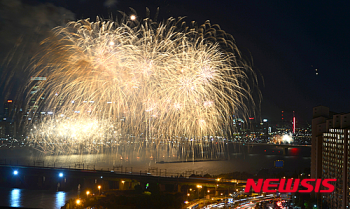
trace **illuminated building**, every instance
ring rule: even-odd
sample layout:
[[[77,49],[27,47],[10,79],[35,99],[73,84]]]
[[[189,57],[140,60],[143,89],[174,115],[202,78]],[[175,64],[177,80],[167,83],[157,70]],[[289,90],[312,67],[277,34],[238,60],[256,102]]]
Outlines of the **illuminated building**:
[[[31,77],[31,80],[37,82],[32,82],[32,84],[34,84],[31,88],[29,93],[30,95],[30,100],[28,104],[27,111],[27,116],[26,114],[27,119],[25,120],[33,121],[37,121],[41,113],[41,111],[38,111],[38,107],[37,100],[38,102],[38,97],[41,97],[40,100],[44,100],[45,99],[45,95],[40,92],[44,90],[39,88],[41,87],[40,86],[41,82],[46,80],[48,78],[44,77]],[[36,112],[36,114],[32,114],[34,113],[35,110]]]
[[[348,141],[349,139],[350,129],[329,129],[329,133],[323,133],[323,140],[322,163],[322,179],[330,178],[334,178],[338,180],[335,185],[336,188],[334,192],[326,195],[326,199],[328,204],[331,208],[348,208],[345,206],[349,206],[349,202],[350,182],[349,180],[350,176],[348,175],[350,167],[349,150],[350,150]],[[347,115],[350,117],[350,114]]]
[[[296,122],[295,113],[293,110],[293,119],[292,123],[293,127],[293,134],[295,134],[296,130]]]
[[[11,119],[13,115],[13,110],[14,110],[13,106],[14,106],[13,100],[7,100],[4,104],[4,114],[3,119],[4,121],[8,120],[7,121]]]
[[[235,118],[233,115],[234,119],[233,117],[233,123],[234,129],[236,132],[240,132],[241,131],[244,124],[244,120],[240,118]]]
[[[17,112],[21,111],[23,109],[17,109],[17,106],[15,105],[15,101],[9,99],[5,101],[4,106],[4,114],[2,119],[3,123],[2,128],[1,135],[4,136],[16,137],[17,133],[18,124],[18,120],[17,116],[18,116]]]
[[[349,177],[350,169],[350,146],[349,142],[350,128],[350,113],[338,114],[330,112],[328,107],[318,106],[313,109],[312,134],[311,171],[311,178],[333,179],[337,179],[335,186],[335,191],[329,194],[321,194],[326,200],[328,207],[333,208],[349,208],[350,176]]]
[[[322,155],[322,139],[323,133],[327,132],[326,126],[326,122],[329,118],[329,107],[319,106],[314,108],[313,109],[312,130],[312,134],[311,145],[312,143],[311,152],[311,178],[321,178],[322,174],[321,172],[322,160],[321,153]]]
[[[31,77],[32,82],[33,81],[38,81],[36,82],[35,82],[33,87],[31,88],[30,95],[29,109],[36,109],[38,107],[36,103],[35,105],[35,101],[36,101],[38,96],[39,96],[43,97],[40,99],[44,99],[44,95],[41,95],[40,92],[42,89],[39,88],[40,85],[42,81],[46,80],[46,77]]]
[[[25,137],[24,134],[27,125],[26,121],[37,120],[42,112],[37,110],[38,104],[35,103],[37,98],[40,96],[43,101],[45,96],[40,92],[41,90],[39,86],[42,81],[46,80],[46,77],[31,77],[31,80],[34,81],[33,85],[28,93],[30,96],[30,100],[27,104],[26,108],[22,108],[22,105],[26,105],[21,102],[17,100],[7,99],[4,104],[4,114],[2,118],[1,118],[3,122],[1,126],[0,136],[2,137],[19,139]],[[33,111],[37,111],[36,115]]]

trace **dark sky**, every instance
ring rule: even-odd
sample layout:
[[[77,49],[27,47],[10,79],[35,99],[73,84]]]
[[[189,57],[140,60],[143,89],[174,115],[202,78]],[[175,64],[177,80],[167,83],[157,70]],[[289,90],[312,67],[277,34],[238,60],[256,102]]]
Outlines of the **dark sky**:
[[[350,2],[341,0],[331,1],[313,0],[276,1],[243,0],[223,1],[205,1],[179,0],[175,1],[157,0],[150,1],[122,0],[22,0],[20,4],[16,5],[17,11],[21,7],[32,9],[45,5],[49,8],[45,18],[58,18],[50,16],[52,8],[58,15],[63,13],[67,17],[73,16],[77,19],[88,18],[94,20],[97,15],[106,18],[116,14],[118,10],[129,12],[129,7],[135,8],[141,18],[145,15],[145,7],[149,7],[152,15],[159,6],[161,19],[171,17],[186,16],[188,22],[194,20],[201,24],[206,20],[210,20],[212,24],[219,24],[223,30],[233,35],[239,48],[246,57],[253,60],[253,67],[257,73],[261,75],[260,86],[263,95],[262,108],[262,117],[272,120],[279,120],[282,110],[290,114],[295,110],[298,123],[310,122],[312,115],[312,107],[319,105],[329,106],[334,112],[349,112],[350,97],[348,96],[350,76],[350,16],[348,11],[350,7]],[[2,47],[7,39],[2,37],[9,31],[6,26],[13,20],[7,19],[0,15],[0,36],[4,41],[0,41],[0,54],[5,54],[8,47]],[[12,32],[11,37],[19,36],[24,31]],[[53,23],[45,23],[43,27],[50,27]],[[6,0],[0,0],[0,5]],[[314,69],[318,69],[318,76]],[[15,15],[22,16],[21,12]],[[31,18],[35,12],[31,12]]]

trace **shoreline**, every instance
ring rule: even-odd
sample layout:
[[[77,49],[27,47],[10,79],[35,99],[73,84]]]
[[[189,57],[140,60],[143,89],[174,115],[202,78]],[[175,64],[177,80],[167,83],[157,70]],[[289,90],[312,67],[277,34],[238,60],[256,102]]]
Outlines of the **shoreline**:
[[[158,164],[162,164],[177,163],[184,163],[197,162],[201,162],[216,161],[227,161],[227,159],[216,159],[212,160],[199,160],[183,161],[160,161],[155,163]]]

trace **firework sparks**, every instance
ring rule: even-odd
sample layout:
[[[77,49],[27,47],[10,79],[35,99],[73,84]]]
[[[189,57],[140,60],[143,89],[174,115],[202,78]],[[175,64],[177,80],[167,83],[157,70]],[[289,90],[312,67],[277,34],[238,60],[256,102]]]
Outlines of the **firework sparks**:
[[[40,99],[37,95],[28,94],[29,102],[34,100],[35,106],[30,112],[46,109],[55,109],[55,115],[36,125],[37,129],[30,136],[39,144],[44,141],[55,141],[42,150],[73,150],[73,144],[82,143],[89,149],[87,144],[116,137],[112,135],[106,138],[108,126],[118,127],[118,136],[128,134],[139,136],[146,135],[146,140],[171,140],[174,136],[193,137],[200,139],[206,136],[215,136],[218,132],[222,134],[225,126],[230,123],[230,114],[242,114],[248,109],[246,102],[254,103],[251,93],[251,80],[256,81],[256,76],[250,67],[242,60],[232,37],[224,32],[216,25],[211,26],[208,21],[203,25],[186,27],[182,19],[169,18],[166,22],[157,23],[147,18],[138,22],[134,14],[120,22],[98,20],[92,23],[88,19],[70,23],[65,27],[54,28],[53,35],[42,42],[42,51],[34,57],[34,64],[30,71],[31,77],[46,76],[48,80],[43,80],[38,87],[45,100]],[[34,84],[29,83],[27,92]]]

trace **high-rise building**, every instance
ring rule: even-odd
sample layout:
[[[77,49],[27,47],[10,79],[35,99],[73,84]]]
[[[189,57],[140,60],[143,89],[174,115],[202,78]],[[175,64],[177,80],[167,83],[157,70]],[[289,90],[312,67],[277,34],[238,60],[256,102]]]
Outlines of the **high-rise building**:
[[[311,178],[315,179],[317,178],[321,178],[322,174],[322,168],[321,170],[322,160],[322,140],[323,132],[324,134],[327,130],[326,125],[326,120],[328,120],[330,116],[329,113],[329,108],[324,106],[313,107],[312,131],[312,135],[311,144],[312,144],[311,151]]]
[[[38,110],[39,106],[39,103],[44,102],[45,96],[45,95],[43,92],[43,90],[45,90],[40,88],[41,83],[47,79],[46,77],[31,77],[31,82],[32,86],[29,93],[30,93],[30,98],[29,96],[30,101],[28,103],[27,110],[27,114],[24,116],[26,116],[28,121],[32,121],[37,122],[39,119],[41,114],[41,110]]]
[[[38,101],[39,97],[42,97],[39,99],[44,100],[45,95],[42,94],[42,90],[44,89],[40,89],[40,86],[41,82],[46,80],[48,78],[44,77],[31,77],[32,83],[33,85],[31,89],[30,94],[29,109],[34,110],[38,108],[38,104],[35,103]]]
[[[334,192],[327,194],[322,194],[329,208],[341,208],[345,209],[350,207],[349,195],[350,191],[350,146],[350,113],[337,114],[329,111],[329,107],[320,106],[313,108],[312,135],[311,166],[311,178],[333,179],[337,179]]]
[[[5,100],[4,107],[4,111],[3,120],[6,121],[10,121],[12,119],[14,112],[13,114],[14,108],[14,104],[13,100],[7,100],[6,102]]]
[[[328,133],[323,133],[322,171],[322,178],[325,179],[335,178],[337,181],[335,185],[336,190],[332,193],[325,196],[328,204],[331,208],[349,208],[349,200],[350,184],[349,177],[350,172],[349,145],[349,139],[350,129],[341,129],[329,129]],[[350,114],[347,115],[350,117]]]
[[[18,104],[16,104],[14,100],[9,99],[5,101],[4,106],[4,114],[2,118],[2,128],[1,135],[7,137],[16,137],[18,133],[18,126],[17,128],[18,120],[18,116],[21,109],[18,109]]]
[[[19,138],[25,137],[24,134],[26,127],[28,121],[38,121],[42,112],[38,109],[39,105],[38,103],[44,102],[45,96],[42,89],[40,89],[40,84],[48,78],[44,77],[31,77],[31,87],[28,93],[30,100],[23,104],[21,101],[9,99],[5,101],[4,106],[4,114],[2,118],[0,118],[2,122],[0,134],[2,136],[8,138],[8,137]]]

